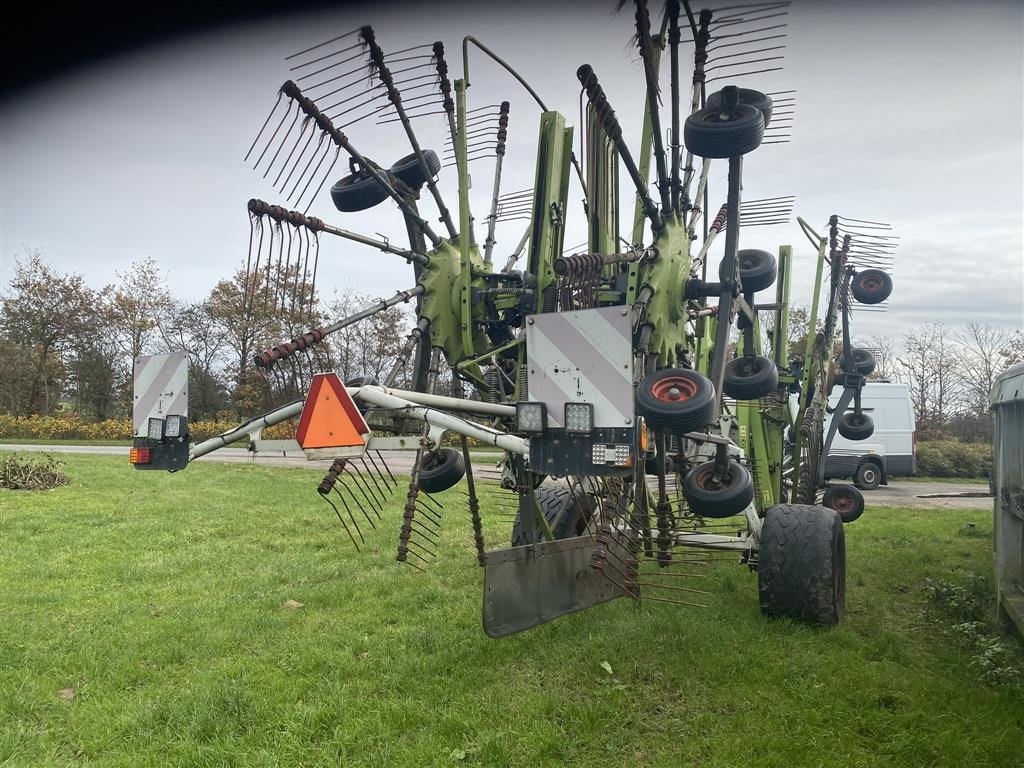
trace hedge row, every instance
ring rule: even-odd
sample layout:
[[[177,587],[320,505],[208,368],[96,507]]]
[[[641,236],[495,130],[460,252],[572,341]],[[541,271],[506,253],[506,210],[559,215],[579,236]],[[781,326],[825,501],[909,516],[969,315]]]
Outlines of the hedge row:
[[[992,467],[992,446],[986,442],[968,443],[950,439],[919,441],[917,445],[917,475],[925,477],[967,477],[972,478],[989,477]]]
[[[130,419],[109,419],[98,422],[86,422],[73,412],[54,416],[16,416],[0,414],[0,442],[5,438],[51,440],[119,440],[130,441],[132,436],[132,423]],[[190,422],[189,431],[192,440],[196,443],[239,426],[240,420],[225,418],[221,419]],[[285,422],[263,430],[262,437],[266,439],[282,439],[294,436],[294,425]]]

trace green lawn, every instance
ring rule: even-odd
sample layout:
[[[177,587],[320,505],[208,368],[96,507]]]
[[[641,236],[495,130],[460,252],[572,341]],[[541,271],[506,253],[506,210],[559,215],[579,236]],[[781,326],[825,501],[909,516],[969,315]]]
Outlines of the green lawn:
[[[441,557],[425,575],[393,562],[402,505],[396,497],[386,522],[357,554],[314,489],[318,472],[202,462],[179,474],[133,471],[122,458],[67,456],[72,485],[49,492],[0,492],[0,765],[237,766],[577,765],[586,766],[1020,766],[1024,751],[1024,692],[981,684],[970,665],[971,655],[925,616],[927,577],[963,583],[969,571],[987,575],[992,560],[990,511],[871,509],[847,530],[849,572],[846,621],[831,631],[760,618],[755,575],[725,563],[712,570],[710,609],[618,601],[504,640],[488,640],[480,629],[482,572],[476,565],[467,513],[451,490]],[[506,542],[509,524],[489,510],[485,529],[491,545]],[[290,599],[305,604],[294,611],[282,607]]]

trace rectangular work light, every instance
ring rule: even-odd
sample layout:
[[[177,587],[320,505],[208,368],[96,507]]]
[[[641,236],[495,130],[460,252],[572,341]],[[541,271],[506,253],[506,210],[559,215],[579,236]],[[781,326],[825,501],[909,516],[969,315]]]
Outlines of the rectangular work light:
[[[187,431],[187,417],[180,415],[168,415],[165,420],[164,435],[169,438],[177,438],[183,436]]]
[[[147,437],[153,440],[162,440],[164,433],[164,420],[159,418],[148,418]]]
[[[544,403],[531,401],[516,402],[517,427],[519,432],[535,434],[543,433],[547,426],[547,418],[546,407]]]
[[[574,403],[566,403],[564,411],[564,425],[567,432],[579,434],[588,434],[593,430],[594,420],[594,408],[592,403],[576,402]]]

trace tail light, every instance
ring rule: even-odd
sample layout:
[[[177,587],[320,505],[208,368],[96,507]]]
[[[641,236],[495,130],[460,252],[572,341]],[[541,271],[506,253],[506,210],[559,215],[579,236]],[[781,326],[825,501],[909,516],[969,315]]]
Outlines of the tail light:
[[[140,448],[132,448],[130,451],[130,463],[135,464],[149,464],[151,460],[151,449],[146,447]]]

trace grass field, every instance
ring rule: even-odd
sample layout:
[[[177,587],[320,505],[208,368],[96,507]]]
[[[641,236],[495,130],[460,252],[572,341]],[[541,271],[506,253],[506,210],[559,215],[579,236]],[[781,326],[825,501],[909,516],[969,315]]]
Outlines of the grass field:
[[[134,472],[122,459],[68,456],[72,485],[49,492],[0,492],[0,578],[4,605],[0,626],[0,765],[229,766],[585,765],[590,766],[1020,766],[1024,757],[1024,692],[980,682],[969,652],[926,614],[928,577],[965,584],[968,573],[989,574],[991,559],[991,513],[983,511],[871,509],[847,531],[848,567],[847,620],[827,631],[759,617],[755,575],[726,564],[711,570],[710,609],[618,601],[504,640],[489,640],[480,629],[482,571],[475,565],[469,521],[452,491],[441,556],[425,576],[393,561],[401,504],[393,502],[390,524],[368,535],[369,545],[357,555],[314,490],[317,472],[202,462],[179,474]],[[485,530],[492,546],[507,542],[508,524],[489,511]]]

